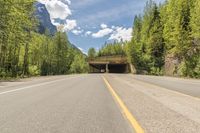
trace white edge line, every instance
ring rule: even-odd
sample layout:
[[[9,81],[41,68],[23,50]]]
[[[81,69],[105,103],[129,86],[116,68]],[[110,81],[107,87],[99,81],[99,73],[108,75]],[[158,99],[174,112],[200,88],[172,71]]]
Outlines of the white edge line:
[[[0,96],[1,95],[9,93],[23,90],[28,89],[35,87],[41,86],[53,83],[59,81],[61,81],[74,78],[76,77],[68,77],[70,78],[61,79],[48,82],[38,84],[29,86],[16,89],[2,92],[0,92]]]

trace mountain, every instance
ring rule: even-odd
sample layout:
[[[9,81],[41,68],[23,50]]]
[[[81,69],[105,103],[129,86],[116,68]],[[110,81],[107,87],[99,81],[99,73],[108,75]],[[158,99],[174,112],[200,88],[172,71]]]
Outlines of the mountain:
[[[35,13],[36,16],[39,21],[39,25],[38,29],[39,33],[43,34],[44,32],[45,34],[45,30],[48,29],[51,35],[54,35],[55,34],[57,30],[56,26],[55,26],[51,23],[50,16],[44,4],[42,4],[38,2],[36,2],[35,5],[36,10]]]
[[[38,3],[40,2],[36,2],[35,5],[35,9],[36,9],[35,13],[36,17],[39,21],[39,25],[38,30],[39,33],[44,34],[47,28],[48,30],[49,31],[51,35],[56,35],[54,34],[58,31],[57,30],[56,26],[55,26],[51,23],[50,16],[44,4]],[[81,52],[81,50],[77,48],[74,44],[70,43],[70,46],[75,49]]]

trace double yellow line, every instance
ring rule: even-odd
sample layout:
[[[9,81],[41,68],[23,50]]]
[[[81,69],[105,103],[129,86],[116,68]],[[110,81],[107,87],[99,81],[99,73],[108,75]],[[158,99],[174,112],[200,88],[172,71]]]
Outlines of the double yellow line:
[[[144,131],[137,121],[133,116],[126,106],[121,99],[117,94],[109,83],[107,79],[103,76],[103,79],[107,87],[114,98],[121,108],[125,116],[130,123],[136,133],[144,133]]]

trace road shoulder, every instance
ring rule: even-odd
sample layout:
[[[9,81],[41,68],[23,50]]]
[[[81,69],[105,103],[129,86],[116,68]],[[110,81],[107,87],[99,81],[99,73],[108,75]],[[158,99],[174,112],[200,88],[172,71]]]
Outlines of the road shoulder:
[[[195,133],[200,131],[200,101],[196,99],[175,93],[161,87],[156,86],[139,82],[125,75],[126,76],[110,75],[105,76],[111,84],[115,90],[117,92],[124,102],[142,125],[147,132],[154,133],[158,133],[162,132],[169,133],[173,132],[174,133]]]

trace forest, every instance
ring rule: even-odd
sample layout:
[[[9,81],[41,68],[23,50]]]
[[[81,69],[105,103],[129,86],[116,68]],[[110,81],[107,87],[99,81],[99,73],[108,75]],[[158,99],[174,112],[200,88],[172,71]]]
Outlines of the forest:
[[[154,1],[150,0],[147,3],[143,13],[136,16],[133,23],[133,27],[132,38],[130,42],[122,42],[105,44],[96,54],[96,56],[100,56],[124,54],[127,56],[129,63],[133,64],[135,68],[135,73],[140,74],[161,75],[178,76],[196,78],[200,78],[200,0],[169,0],[162,4],[157,5]]]
[[[143,13],[136,16],[133,22],[132,40],[128,42],[118,42],[106,43],[97,53],[94,48],[89,49],[88,56],[93,58],[97,56],[118,55],[122,55],[127,56],[128,60],[135,68],[135,73],[140,74],[160,75],[179,76],[195,78],[200,78],[200,0],[168,0],[162,4],[156,4],[154,1],[150,0],[147,3]],[[0,78],[15,77],[25,77],[41,75],[56,75],[76,73],[86,73],[88,70],[87,55],[85,55],[79,50],[71,45],[67,36],[66,33],[59,31],[54,35],[50,34],[48,30],[42,34],[38,32],[39,23],[34,14],[35,9],[34,4],[35,0],[23,0],[17,1],[9,0],[0,1]]]
[[[7,78],[14,77],[12,78],[33,76],[42,75],[57,75],[75,73],[84,73],[88,71],[88,66],[86,60],[86,56],[81,51],[76,48],[72,47],[72,46],[67,37],[66,33],[59,31],[54,35],[51,35],[47,30],[43,35],[38,32],[39,23],[34,14],[35,9],[34,4],[35,0],[19,0],[21,1],[13,0],[5,0],[0,2],[0,78]]]

